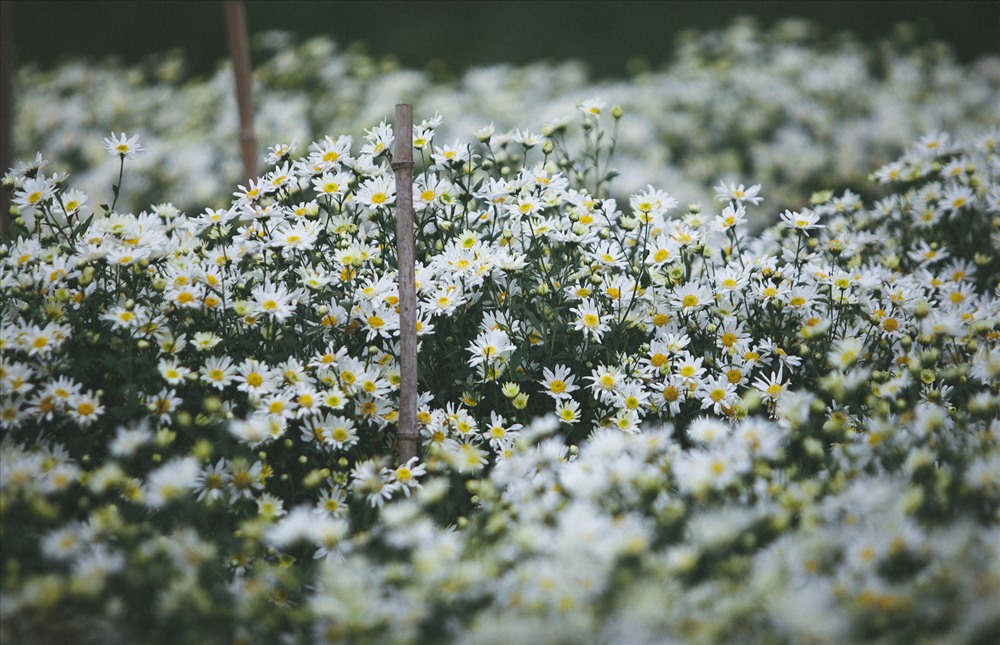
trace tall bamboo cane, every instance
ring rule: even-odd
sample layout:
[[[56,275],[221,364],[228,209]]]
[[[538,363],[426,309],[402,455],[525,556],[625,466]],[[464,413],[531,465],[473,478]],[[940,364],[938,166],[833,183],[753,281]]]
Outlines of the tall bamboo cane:
[[[396,137],[392,165],[396,181],[396,211],[400,328],[400,366],[401,374],[399,422],[397,436],[397,444],[400,463],[405,464],[408,460],[417,455],[418,435],[416,424],[417,404],[417,359],[414,220],[412,197],[413,169],[414,165],[412,146],[412,104],[397,104],[395,110]]]
[[[13,89],[11,76],[12,70],[12,2],[4,1],[0,3],[0,175],[5,174],[13,162],[12,119],[13,98],[12,93]],[[10,219],[9,210],[11,204],[8,191],[0,189],[0,235],[5,235],[10,229]]]
[[[249,186],[248,182],[257,177],[257,142],[254,132],[254,115],[252,89],[252,82],[246,14],[243,0],[225,0],[224,4],[227,39],[234,72],[237,102],[240,122],[239,139],[243,169],[244,186]]]

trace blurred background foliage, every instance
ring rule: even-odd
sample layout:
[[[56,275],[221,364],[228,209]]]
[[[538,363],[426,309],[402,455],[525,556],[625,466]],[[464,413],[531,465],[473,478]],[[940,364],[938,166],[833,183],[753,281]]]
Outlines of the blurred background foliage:
[[[723,27],[739,16],[753,17],[763,28],[785,18],[796,17],[811,20],[824,37],[846,32],[867,42],[890,38],[920,42],[939,41],[948,45],[958,60],[968,61],[985,54],[1000,54],[996,28],[1000,23],[1000,2],[989,0],[915,1],[712,1],[690,2],[629,0],[558,2],[520,1],[410,1],[326,2],[252,0],[246,2],[250,34],[274,30],[288,31],[300,37],[327,35],[344,47],[354,47],[407,68],[429,70],[437,80],[445,80],[472,67],[502,63],[521,64],[539,61],[576,59],[585,62],[594,79],[617,77],[659,67],[670,60],[672,45],[685,30],[706,30]],[[94,1],[3,0],[13,2],[13,61],[16,66],[32,64],[47,68],[69,59],[101,60],[112,57],[129,66],[158,52],[183,50],[190,78],[210,74],[227,54],[222,0]]]

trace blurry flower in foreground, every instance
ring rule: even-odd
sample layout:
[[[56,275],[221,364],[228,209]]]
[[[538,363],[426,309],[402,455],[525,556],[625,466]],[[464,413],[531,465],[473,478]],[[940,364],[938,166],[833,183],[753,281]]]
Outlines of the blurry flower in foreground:
[[[392,495],[393,487],[386,479],[378,465],[374,460],[369,459],[357,464],[351,473],[353,484],[352,488],[357,496],[366,498],[373,508],[382,506]]]
[[[601,113],[606,104],[604,101],[599,98],[591,98],[581,102],[578,106],[578,109],[586,115],[591,116],[600,116]]]
[[[192,490],[196,485],[200,471],[197,460],[192,457],[174,459],[155,470],[149,475],[145,489],[147,506],[157,508],[162,507],[171,501]]]
[[[139,136],[135,135],[129,138],[124,132],[117,136],[112,132],[110,137],[104,139],[104,144],[109,153],[113,156],[117,156],[122,159],[134,157],[135,153],[145,150],[139,144]]]

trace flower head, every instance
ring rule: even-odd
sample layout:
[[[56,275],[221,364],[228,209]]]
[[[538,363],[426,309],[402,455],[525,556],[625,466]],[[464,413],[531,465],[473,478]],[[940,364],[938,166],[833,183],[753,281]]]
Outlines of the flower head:
[[[117,136],[112,132],[110,137],[104,139],[104,144],[110,155],[118,157],[122,159],[133,157],[135,154],[144,150],[139,144],[139,135],[128,137],[124,132]]]

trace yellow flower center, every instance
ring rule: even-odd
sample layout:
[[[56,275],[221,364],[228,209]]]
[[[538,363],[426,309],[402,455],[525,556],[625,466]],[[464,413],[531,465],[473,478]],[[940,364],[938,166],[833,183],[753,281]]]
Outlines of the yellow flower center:
[[[40,411],[44,414],[46,414],[54,411],[56,406],[55,403],[55,399],[51,396],[47,396],[38,401],[38,407]]]

